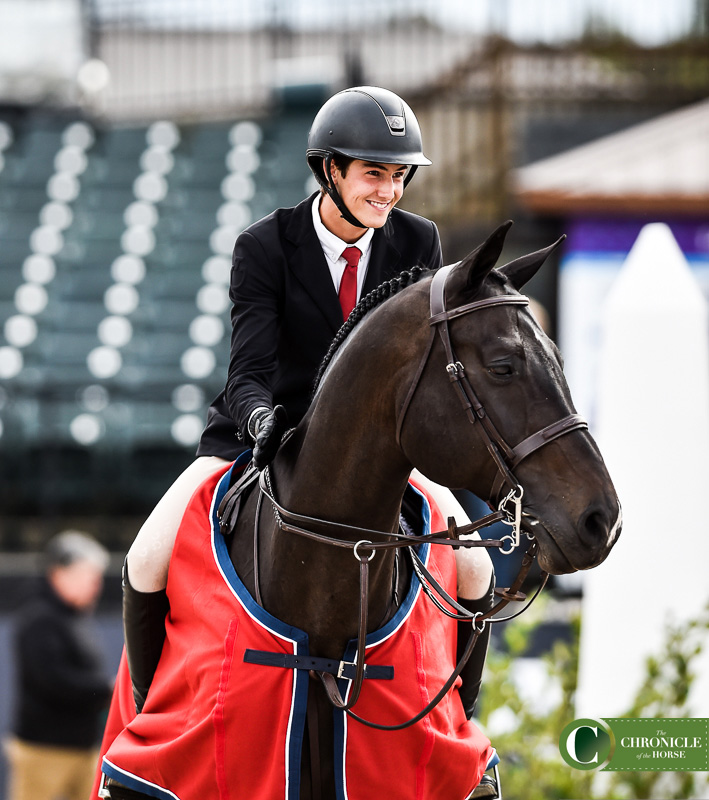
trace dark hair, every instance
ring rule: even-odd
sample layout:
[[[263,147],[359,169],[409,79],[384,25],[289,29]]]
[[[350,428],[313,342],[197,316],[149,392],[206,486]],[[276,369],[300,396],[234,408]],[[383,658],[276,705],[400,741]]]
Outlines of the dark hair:
[[[352,157],[345,156],[340,154],[334,154],[332,157],[332,163],[338,170],[341,174],[343,178],[346,177],[349,168],[355,159]],[[328,193],[322,185],[320,188],[322,196]]]
[[[336,167],[339,171],[343,177],[345,177],[349,168],[355,159],[352,157],[345,156],[337,153],[333,155],[332,162]]]
[[[401,291],[405,287],[418,281],[426,271],[421,266],[415,266],[408,270],[402,271],[399,275],[392,279],[383,283],[363,297],[362,297],[335,336],[319,368],[314,387],[314,392],[319,385],[326,370],[338,349],[355,327],[367,313],[375,308],[385,300]]]

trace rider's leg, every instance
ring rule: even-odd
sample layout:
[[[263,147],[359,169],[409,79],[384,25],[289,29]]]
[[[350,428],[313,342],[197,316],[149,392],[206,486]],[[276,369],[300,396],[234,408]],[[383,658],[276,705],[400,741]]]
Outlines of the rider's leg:
[[[479,547],[474,548],[460,548],[455,551],[457,571],[457,586],[458,596],[467,600],[477,600],[486,597],[493,575],[493,565],[486,548]],[[414,470],[412,477],[429,492],[438,506],[445,521],[452,515],[459,526],[470,524],[470,520],[465,511],[450,490],[430,480],[421,474],[418,470]],[[476,532],[471,538],[480,538]]]
[[[176,534],[190,498],[199,485],[215,472],[230,463],[218,457],[200,457],[193,462],[177,479],[167,491],[141,528],[127,555],[124,570],[124,586],[123,617],[126,652],[137,708],[141,710],[159,660],[165,636],[165,617],[169,607],[166,592],[168,569]]]
[[[132,584],[135,589],[141,592],[151,592],[166,588],[169,563],[177,531],[188,503],[197,487],[215,472],[226,466],[229,462],[213,456],[198,458],[187,467],[165,493],[143,525],[128,552],[127,559]]]
[[[461,673],[462,684],[460,688],[460,696],[467,718],[471,718],[475,709],[482,681],[482,675],[490,638],[491,624],[485,624],[477,640],[470,656]],[[475,613],[488,611],[493,607],[495,582],[492,574],[487,592],[480,599],[469,599],[459,596],[457,601],[469,611]],[[457,651],[457,661],[461,659],[471,634],[471,622],[458,622]]]
[[[492,562],[486,548],[481,547],[469,548],[461,548],[456,549],[457,584],[458,602],[473,613],[488,611],[494,604],[494,571]],[[490,625],[487,624],[480,635],[472,653],[461,674],[463,683],[460,690],[460,694],[467,717],[472,716],[479,692],[490,635]],[[416,470],[413,477],[427,490],[436,502],[444,518],[453,516],[459,526],[469,524],[470,520],[460,504],[449,490],[431,481]],[[470,623],[459,623],[458,638],[458,660],[463,653],[469,637],[471,628]],[[471,538],[480,538],[476,532]]]
[[[484,613],[490,610],[494,603],[495,578],[493,566],[487,549],[479,548],[459,548],[456,553],[458,592],[458,602],[469,611],[475,613]],[[479,636],[472,653],[461,673],[462,684],[460,694],[467,717],[470,718],[473,714],[481,685],[482,675],[490,637],[491,625],[485,624]],[[462,655],[471,633],[471,623],[460,622],[458,626],[458,660]],[[476,532],[471,538],[480,538]]]
[[[473,613],[485,613],[493,607],[494,601],[495,578],[493,565],[486,548],[476,548],[460,548],[456,551],[458,602],[469,611]],[[460,688],[460,695],[466,715],[469,719],[473,715],[481,686],[483,670],[489,644],[491,625],[485,624],[470,656],[461,673],[462,684]],[[460,622],[458,626],[457,659],[461,659],[471,633],[471,623]],[[480,538],[476,532],[471,538]]]

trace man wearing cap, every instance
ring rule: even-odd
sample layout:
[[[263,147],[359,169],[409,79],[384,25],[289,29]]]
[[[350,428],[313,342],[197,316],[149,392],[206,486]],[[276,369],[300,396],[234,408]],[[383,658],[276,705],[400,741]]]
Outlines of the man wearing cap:
[[[439,235],[434,222],[395,207],[418,167],[431,164],[424,154],[418,121],[409,106],[390,90],[365,86],[345,90],[331,97],[317,113],[308,138],[307,162],[322,189],[295,207],[279,209],[245,230],[236,240],[231,278],[232,322],[231,356],[226,387],[211,405],[195,461],[173,484],[141,529],[127,556],[124,577],[124,619],[127,655],[138,709],[142,707],[161,651],[167,602],[164,591],[172,546],[187,502],[199,484],[246,449],[253,448],[255,465],[262,470],[274,457],[285,429],[300,422],[309,405],[317,372],[330,343],[359,298],[383,282],[416,265],[431,271],[443,265]],[[493,569],[488,554],[482,548],[458,551],[467,563],[458,565],[459,595],[489,608]],[[485,653],[482,646],[477,676],[466,683],[476,688]]]
[[[12,738],[5,744],[10,767],[9,800],[86,800],[91,789],[104,712],[110,702],[112,683],[104,665],[91,613],[102,590],[104,573],[108,564],[108,553],[98,542],[83,533],[68,530],[51,539],[44,553],[44,575],[39,593],[19,611],[15,629],[15,647],[17,686],[17,706]]]

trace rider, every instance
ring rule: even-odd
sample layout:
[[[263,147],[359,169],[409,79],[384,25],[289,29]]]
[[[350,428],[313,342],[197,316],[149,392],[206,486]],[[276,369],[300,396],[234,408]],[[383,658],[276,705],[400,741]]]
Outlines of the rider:
[[[410,107],[392,91],[374,87],[355,87],[331,96],[315,117],[308,139],[307,162],[322,188],[293,208],[279,209],[239,234],[234,248],[230,295],[233,303],[231,355],[226,388],[212,403],[194,462],[176,480],[147,519],[127,554],[124,572],[124,627],[127,656],[138,710],[142,708],[159,659],[165,634],[167,570],[177,530],[191,494],[205,479],[252,446],[256,466],[262,470],[274,457],[286,427],[296,425],[307,411],[318,366],[355,300],[402,270],[417,265],[434,271],[443,264],[438,232],[433,221],[395,208],[417,167],[432,163],[423,154],[419,125]],[[473,611],[485,611],[492,605],[492,561],[483,548],[456,550],[459,600]],[[487,646],[486,640],[465,668],[462,695],[468,717],[472,714]],[[356,245],[356,267],[345,259]],[[449,492],[443,502],[454,503]]]

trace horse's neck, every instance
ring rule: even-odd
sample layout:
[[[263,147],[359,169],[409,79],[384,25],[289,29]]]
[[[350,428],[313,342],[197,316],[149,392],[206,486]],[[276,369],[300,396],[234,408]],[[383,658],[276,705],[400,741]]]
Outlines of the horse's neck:
[[[357,400],[349,397],[340,404],[336,414],[315,415],[309,420],[304,435],[293,443],[297,456],[289,458],[277,471],[280,495],[287,506],[304,514],[350,525],[381,530],[393,530],[397,522],[400,503],[411,467],[393,442],[391,432],[380,425],[374,415],[367,415],[366,406],[357,408]]]
[[[319,397],[313,411],[285,445],[273,467],[273,483],[281,504],[296,513],[345,525],[390,532],[397,530],[401,502],[410,467],[394,442],[393,426],[374,412],[367,414],[366,397],[352,386],[352,391],[341,390],[336,402],[325,392]],[[278,616],[287,617],[287,621],[308,630],[314,650],[329,656],[337,656],[346,642],[356,634],[359,587],[359,564],[351,550],[317,543],[300,536],[274,530],[264,538],[262,556],[262,590],[266,607]],[[381,622],[391,603],[394,556],[392,551],[379,551],[371,563],[369,592],[370,630]],[[355,542],[368,536],[342,528],[334,530],[314,522],[309,526],[315,531]]]

